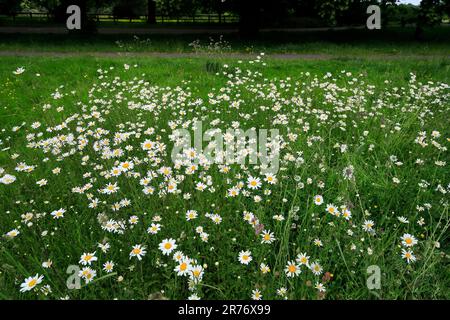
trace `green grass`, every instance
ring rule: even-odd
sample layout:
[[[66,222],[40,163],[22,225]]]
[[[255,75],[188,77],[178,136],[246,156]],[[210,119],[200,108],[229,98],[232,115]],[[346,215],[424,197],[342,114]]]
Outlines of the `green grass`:
[[[441,135],[435,141],[448,148],[450,135],[448,125],[449,89],[442,89],[430,97],[420,93],[428,81],[450,84],[450,64],[447,59],[386,61],[339,59],[324,61],[293,61],[267,60],[267,66],[240,64],[231,59],[208,59],[210,61],[262,72],[264,77],[233,87],[226,85],[227,77],[206,71],[206,59],[89,58],[2,57],[0,65],[0,122],[2,126],[0,151],[0,167],[18,179],[10,185],[0,184],[0,234],[20,227],[20,235],[13,239],[0,238],[0,299],[54,299],[68,296],[74,299],[146,299],[158,291],[170,299],[183,299],[190,295],[186,278],[174,274],[175,262],[157,249],[161,239],[174,238],[183,252],[207,266],[203,280],[195,291],[204,299],[249,299],[253,289],[259,288],[265,299],[278,298],[275,290],[285,285],[290,299],[324,299],[313,287],[318,280],[326,285],[326,299],[427,299],[450,297],[449,237],[448,196],[435,190],[439,184],[445,188],[449,184],[448,152],[432,147],[430,133],[437,129]],[[193,188],[200,178],[199,173],[188,177],[178,186],[183,193],[191,192],[191,200],[183,199],[182,195],[144,196],[138,180],[122,176],[109,180],[118,182],[121,188],[118,194],[107,196],[97,192],[107,181],[94,166],[101,165],[110,170],[114,164],[114,159],[101,159],[90,144],[97,139],[89,135],[90,146],[59,162],[54,154],[26,147],[26,135],[41,132],[46,139],[61,133],[78,135],[75,127],[101,127],[111,132],[102,138],[112,138],[114,131],[131,131],[153,127],[170,152],[173,144],[169,139],[168,120],[175,120],[180,126],[194,117],[203,118],[205,127],[214,127],[213,119],[223,120],[217,127],[228,128],[233,121],[240,121],[242,128],[279,128],[285,138],[289,131],[298,135],[281,154],[302,152],[303,164],[283,160],[277,184],[263,187],[272,190],[271,196],[253,191],[263,197],[262,203],[255,203],[252,197],[225,198],[228,177],[234,184],[259,170],[232,165],[229,176],[219,172],[217,166],[200,170],[211,176],[216,192],[198,192]],[[93,94],[102,100],[95,101],[87,95],[93,84],[112,83],[115,75],[126,81],[143,79],[149,83],[138,88],[151,87],[160,91],[151,99],[142,98],[146,93],[135,94],[130,83],[121,95],[132,101],[156,102],[156,111],[133,110],[106,88]],[[207,101],[212,88],[228,87],[232,102],[238,96],[245,102],[238,111],[224,103],[202,110],[197,106],[186,106],[174,95],[162,100],[163,87],[178,87],[193,95],[186,100],[192,101],[199,97]],[[99,260],[91,265],[97,272],[96,280],[79,290],[67,290],[66,283],[68,265],[77,265],[82,253],[95,251]],[[265,77],[276,83],[280,95],[277,101],[296,95],[313,103],[303,111],[289,103],[279,111],[260,109],[261,104],[271,108],[275,105],[273,98],[258,96],[249,90],[255,83],[266,84]],[[312,261],[319,261],[324,270],[333,274],[333,281],[327,281],[305,269],[296,279],[284,276],[285,264],[301,252],[307,252]],[[96,216],[103,212],[115,220],[136,215],[141,219],[133,228],[127,227],[124,235],[111,234],[101,228]],[[266,229],[273,231],[277,240],[271,245],[260,243],[260,237],[242,217],[246,210],[254,213]],[[46,296],[38,292],[19,293],[20,282],[37,273],[45,276],[42,284],[51,285],[52,293]],[[400,257],[401,237],[404,233],[411,233],[420,241],[413,249],[418,261],[409,265]],[[82,174],[92,172],[94,188],[87,191],[108,204],[89,209],[87,195],[71,193],[73,187],[83,185],[90,180]],[[45,128],[56,126],[75,113],[89,116],[95,105],[105,122],[91,117],[79,118],[62,131],[46,132]],[[326,203],[351,206],[352,218],[349,222],[325,213]],[[366,268],[377,264],[382,271],[381,290],[368,290]],[[133,136],[119,146],[134,146],[120,161],[134,156],[142,160],[147,156],[140,148],[143,137]],[[322,84],[326,72],[332,72],[339,90],[334,91],[332,86],[318,88],[311,79],[316,75]],[[154,215],[161,215],[163,228],[156,236],[145,232]],[[145,244],[147,251],[141,262],[127,256],[134,244]],[[238,263],[237,256],[240,250],[252,250],[253,261],[247,266]],[[132,205],[114,213],[109,205],[124,198],[131,199]],[[22,161],[38,167],[29,173],[15,171],[16,164]],[[375,220],[375,235],[362,231],[361,224],[367,219]],[[354,167],[355,181],[343,180],[342,170],[350,164]],[[421,131],[427,131],[428,146],[424,148],[413,142]],[[201,224],[210,235],[206,244],[200,240],[194,229]],[[116,263],[114,273],[107,275],[100,266],[109,259]],[[64,218],[55,220],[48,213],[60,208],[67,209]],[[199,212],[197,220],[186,222],[184,215],[190,208]],[[224,220],[217,226],[204,215],[217,212]],[[320,121],[310,108],[329,113],[329,119]],[[288,116],[288,125],[273,123],[277,114]],[[111,250],[103,254],[96,244],[108,240]],[[326,201],[320,207],[313,204],[313,197],[321,193]],[[26,226],[21,215],[33,212],[32,226]],[[260,262],[266,262],[272,270],[268,275],[259,271]],[[360,90],[356,95],[366,99],[358,102],[349,98],[351,89]],[[136,165],[135,171],[145,175],[151,164]],[[290,78],[291,90],[282,89],[280,79]],[[408,89],[410,73],[416,74],[418,83]],[[55,101],[51,96],[57,88],[66,95]],[[348,152],[342,153],[335,147],[335,143],[348,145]],[[390,164],[390,155],[396,155],[403,165]],[[48,258],[54,262],[49,270],[40,265]],[[27,70],[18,76],[11,73],[21,65]],[[278,223],[271,218],[276,214],[282,214],[286,220]],[[38,187],[35,182],[43,178],[49,179],[46,186]],[[432,185],[423,190],[417,184],[424,180]],[[98,78],[98,69],[109,70],[103,79]],[[397,220],[398,215],[406,217],[410,222],[404,225]],[[339,112],[340,102],[353,108]],[[162,163],[174,167],[169,157],[165,156]],[[36,120],[42,124],[37,130],[30,127]],[[314,246],[313,240],[319,238],[324,247]],[[415,164],[416,158],[425,160],[423,167]],[[331,102],[325,93],[331,93],[338,101]],[[444,167],[435,165],[436,160],[447,161]],[[58,176],[51,172],[56,166],[62,169]],[[353,76],[361,79],[356,83],[347,83]],[[416,223],[421,217],[426,221],[423,227]],[[314,137],[321,137],[323,141],[307,142]],[[417,210],[429,202],[431,209]],[[350,77],[340,74],[342,70],[353,73]],[[392,182],[393,177],[400,178],[400,185]],[[132,67],[126,72],[122,66],[126,63]],[[51,109],[43,111],[42,106],[51,104]],[[381,100],[385,107],[374,108]],[[162,182],[159,176],[152,185]],[[83,166],[85,154],[90,157]],[[303,130],[307,121],[310,130]],[[440,248],[433,246],[439,240]],[[325,182],[322,190],[319,181]]]
[[[300,53],[329,54],[335,56],[368,56],[380,54],[396,55],[400,57],[404,55],[435,55],[447,58],[450,46],[447,40],[450,36],[450,27],[443,26],[425,31],[424,41],[414,41],[414,28],[399,28],[391,27],[380,31],[360,30],[351,30],[291,33],[274,32],[262,33],[257,39],[249,40],[240,39],[236,34],[224,35],[224,40],[228,42],[231,48],[222,51],[230,52],[257,53],[261,52],[272,53]],[[88,52],[99,52],[103,51],[114,52],[193,52],[193,48],[188,45],[193,41],[199,39],[204,47],[209,43],[209,35],[138,35],[140,39],[136,41],[132,35],[108,35],[104,34],[92,35],[72,35],[0,34],[0,51],[7,51]],[[212,37],[217,41],[220,36],[216,35]],[[122,43],[121,47],[117,46],[117,41]],[[150,39],[149,43],[144,41]]]

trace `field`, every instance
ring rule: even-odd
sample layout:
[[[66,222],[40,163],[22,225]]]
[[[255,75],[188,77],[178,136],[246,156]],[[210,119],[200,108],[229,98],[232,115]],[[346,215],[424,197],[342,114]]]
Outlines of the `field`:
[[[414,28],[403,28],[392,27],[374,32],[360,29],[320,31],[290,32],[265,32],[257,39],[246,40],[233,33],[224,35],[224,41],[218,49],[219,53],[249,53],[255,55],[261,52],[274,53],[330,54],[336,57],[364,57],[372,55],[386,55],[399,57],[412,56],[436,56],[442,58],[448,58],[449,47],[450,27],[446,25],[432,30],[425,30],[423,41],[414,41]],[[58,34],[0,34],[0,51],[29,52],[78,52],[82,53],[97,52],[119,52],[123,54],[137,52],[161,52],[184,53],[196,52],[190,44],[197,40],[205,47],[219,43],[220,35],[182,34],[183,29],[166,27],[165,30],[175,32],[169,36],[161,31],[160,34],[127,34],[118,35],[101,33],[92,35],[80,35],[74,34],[70,36]],[[104,31],[109,30],[105,26]],[[181,33],[176,34],[177,30]]]
[[[93,43],[78,51],[101,53],[96,57],[8,56],[0,57],[0,235],[0,299],[410,299],[446,299],[450,298],[449,181],[450,63],[448,59],[448,43],[431,43],[432,51],[415,44],[411,54],[428,57],[373,58],[373,54],[390,55],[395,51],[389,46],[331,49],[338,44],[327,43],[329,51],[259,47],[247,51],[243,46],[230,52],[251,53],[242,59],[229,57],[221,50],[196,57],[102,57],[101,51],[113,51],[113,40],[100,49]],[[307,60],[275,59],[255,51],[262,48],[269,53],[342,52],[341,58]],[[20,38],[14,42],[0,42],[1,50],[44,52],[41,43]],[[185,141],[175,134],[178,128],[195,135],[201,122],[203,138],[200,148],[180,148]],[[226,162],[221,145],[236,144],[239,163]],[[227,130],[240,128],[244,131],[254,128],[257,136],[229,138]],[[207,157],[207,132],[212,134],[212,157]],[[265,128],[269,131],[267,144],[260,141]],[[51,52],[68,50],[55,42]],[[260,160],[257,164],[248,163],[253,156]],[[407,43],[399,51],[408,53]],[[182,154],[172,155],[177,146]]]

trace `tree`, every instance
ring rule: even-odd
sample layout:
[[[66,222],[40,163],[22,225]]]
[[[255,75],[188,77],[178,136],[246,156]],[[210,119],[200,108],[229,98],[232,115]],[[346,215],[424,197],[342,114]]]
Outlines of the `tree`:
[[[117,0],[113,8],[113,14],[115,18],[128,18],[128,19],[140,17],[139,16],[146,11],[147,4],[145,1],[141,0]]]
[[[21,1],[19,0],[0,0],[0,14],[4,14],[10,16],[14,16],[20,9],[21,5]]]
[[[431,27],[441,23],[444,14],[448,14],[450,10],[449,0],[422,0],[419,7],[419,13],[417,18],[415,34],[415,38],[418,40],[422,39],[425,26]]]
[[[155,0],[147,0],[147,23],[151,24],[155,24],[156,22],[156,4]]]
[[[240,35],[244,37],[249,38],[253,37],[257,35],[259,30],[260,6],[260,1],[256,0],[247,0],[245,1],[240,1],[239,6],[239,29]]]
[[[201,0],[156,0],[156,5],[157,11],[165,15],[170,16],[192,15],[196,13],[197,10],[201,8]]]

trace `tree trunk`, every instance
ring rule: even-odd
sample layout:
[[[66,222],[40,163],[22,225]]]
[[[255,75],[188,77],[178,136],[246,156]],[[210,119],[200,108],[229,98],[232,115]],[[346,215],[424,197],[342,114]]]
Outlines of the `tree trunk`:
[[[148,10],[147,23],[150,24],[156,24],[156,4],[155,0],[148,0]]]
[[[259,14],[260,8],[258,0],[247,0],[243,1],[240,1],[240,7],[239,32],[242,37],[248,38],[252,38],[258,35],[259,27]]]
[[[415,40],[419,41],[423,39],[423,30],[424,32],[422,24],[419,22],[417,22],[416,25],[415,32],[414,36]]]

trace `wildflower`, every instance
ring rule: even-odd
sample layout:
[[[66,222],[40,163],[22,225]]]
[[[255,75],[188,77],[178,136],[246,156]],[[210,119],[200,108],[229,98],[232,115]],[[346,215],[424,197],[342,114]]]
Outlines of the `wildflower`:
[[[52,260],[47,260],[46,262],[45,260],[42,264],[42,267],[48,269],[49,267],[50,269],[53,263]]]
[[[243,264],[248,265],[252,260],[251,252],[247,250],[248,251],[241,251],[239,254],[238,259],[241,264]]]
[[[365,220],[362,226],[363,230],[367,232],[371,232],[373,231],[374,223],[372,220]]]
[[[216,214],[212,215],[210,216],[212,217],[210,217],[212,221],[216,224],[220,224],[222,221],[222,217],[221,219],[220,215]]]
[[[321,283],[317,282],[315,285],[315,288],[320,292],[326,292],[326,290],[325,286]]]
[[[14,238],[20,234],[20,231],[18,229],[14,229],[10,231],[5,234],[5,236],[12,239],[13,238]]]
[[[273,219],[280,222],[286,219],[284,217],[283,215],[275,215],[274,214]]]
[[[208,242],[209,234],[204,232],[203,231],[200,235],[202,241],[204,242]]]
[[[263,263],[260,264],[260,269],[263,274],[269,273],[271,271],[268,265],[267,265]]]
[[[93,253],[83,253],[83,254],[80,259],[79,263],[83,265],[90,265],[93,263],[91,262],[97,261],[97,257],[95,256],[95,252]]]
[[[287,294],[287,288],[283,287],[281,287],[277,289],[277,295],[281,297],[285,298]]]
[[[203,267],[199,265],[195,265],[191,267],[189,271],[189,275],[190,279],[197,283],[202,280],[203,275],[204,271]]]
[[[199,296],[195,293],[193,294],[188,297],[188,300],[201,300]]]
[[[160,231],[161,227],[161,225],[159,224],[152,223],[150,227],[147,230],[148,233],[151,234],[156,234]]]
[[[411,247],[417,244],[418,242],[418,241],[413,235],[405,233],[401,238],[402,242],[402,245],[407,247]]]
[[[321,195],[317,195],[314,197],[314,201],[316,205],[321,205],[323,202],[323,197]]]
[[[322,241],[319,239],[315,239],[313,242],[315,246],[320,247],[324,246],[323,245]]]
[[[35,276],[26,278],[22,284],[19,286],[21,287],[20,292],[24,292],[29,291],[36,287],[37,285],[41,283],[44,277],[43,275],[36,274]]]
[[[54,219],[58,219],[64,217],[64,212],[65,214],[66,210],[61,208],[59,209],[54,211],[50,213],[53,217]]]
[[[155,143],[153,141],[149,140],[145,140],[142,144],[142,149],[147,151],[153,149],[155,145]]]
[[[189,221],[194,219],[198,217],[197,211],[193,210],[188,210],[186,214],[186,220]]]
[[[103,264],[103,270],[108,273],[111,273],[112,272],[115,265],[112,261],[108,261]]]
[[[286,266],[285,271],[287,277],[294,277],[300,274],[301,272],[300,267],[293,261],[288,261]]]
[[[321,274],[323,269],[322,268],[319,263],[315,262],[313,262],[312,264],[311,262],[310,268],[314,275],[319,275]]]
[[[173,255],[173,260],[177,262],[181,262],[182,260],[186,258],[182,251],[176,251]]]
[[[265,177],[265,181],[270,184],[275,184],[277,183],[277,179],[275,175],[268,173]]]
[[[309,255],[308,257],[306,253],[301,253],[297,255],[296,262],[300,264],[301,265],[303,265],[308,266],[309,264]]]
[[[334,215],[339,216],[339,212],[335,205],[331,204],[328,204],[326,208],[326,211],[331,214]]]
[[[402,249],[402,258],[406,260],[408,264],[416,261],[416,258],[411,250],[408,250]]]
[[[133,246],[131,251],[129,255],[131,260],[131,257],[135,257],[139,260],[142,260],[142,257],[145,256],[146,252],[146,251],[145,247],[139,244]]]
[[[106,253],[110,248],[110,244],[108,243],[99,243],[98,246],[102,251],[104,253]]]
[[[109,183],[103,190],[102,188],[102,193],[107,194],[111,194],[115,193],[120,189],[117,185],[117,183],[111,184],[113,183]]]
[[[91,282],[96,275],[96,271],[90,268],[90,267],[86,267],[79,271],[79,276],[84,279],[86,283],[87,283]]]
[[[343,216],[346,220],[350,220],[352,216],[351,211],[349,209],[345,208],[342,211],[342,218]]]
[[[260,290],[259,289],[256,289],[252,290],[252,293],[251,298],[254,300],[260,300],[262,299],[262,295]]]
[[[239,195],[240,191],[238,188],[233,187],[233,188],[228,189],[228,196],[231,197],[237,197],[235,196]]]
[[[25,68],[23,67],[18,67],[14,72],[13,70],[13,74],[18,75],[19,75],[25,72]]]
[[[169,255],[173,250],[177,248],[176,242],[174,239],[170,238],[171,239],[165,239],[159,244],[159,248],[162,252],[165,255]]]
[[[133,162],[129,161],[125,161],[125,162],[120,163],[120,167],[122,171],[127,172],[128,170],[132,170],[134,167],[134,166]]]
[[[190,270],[190,259],[187,258],[183,258],[175,268],[174,271],[178,273],[176,274],[179,276],[189,275],[188,274]]]
[[[39,187],[43,187],[43,186],[47,185],[48,181],[45,179],[40,179],[42,180],[38,180],[36,183]]]
[[[261,238],[262,237],[261,243],[270,244],[275,241],[274,233],[267,230],[263,230],[261,234]]]
[[[204,191],[207,187],[207,185],[201,182],[198,182],[196,185],[196,190],[200,191]]]
[[[259,178],[255,178],[251,176],[249,176],[247,180],[247,187],[250,189],[259,189],[261,185],[261,182]]]
[[[5,174],[4,176],[0,178],[0,183],[8,185],[9,184],[14,183],[12,182],[16,181],[16,177],[12,175],[8,174]]]

